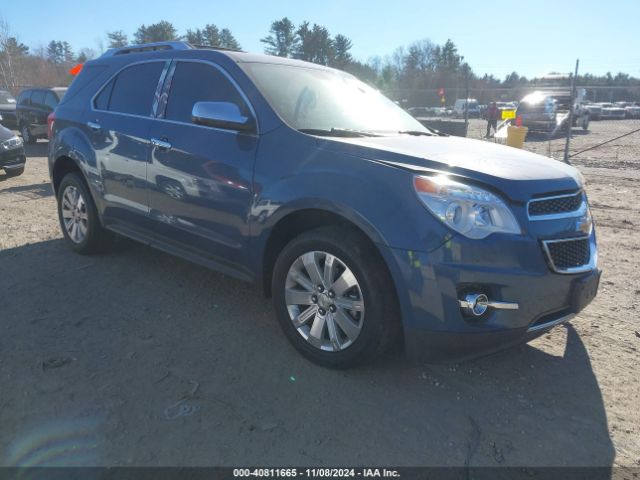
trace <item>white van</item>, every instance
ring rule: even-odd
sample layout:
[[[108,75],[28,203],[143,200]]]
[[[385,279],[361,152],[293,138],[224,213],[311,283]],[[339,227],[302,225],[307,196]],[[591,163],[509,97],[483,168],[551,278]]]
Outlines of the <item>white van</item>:
[[[475,99],[470,98],[468,99],[457,99],[454,105],[453,112],[454,117],[461,118],[465,116],[465,106],[468,102],[468,114],[469,118],[480,118],[480,107],[478,101]]]

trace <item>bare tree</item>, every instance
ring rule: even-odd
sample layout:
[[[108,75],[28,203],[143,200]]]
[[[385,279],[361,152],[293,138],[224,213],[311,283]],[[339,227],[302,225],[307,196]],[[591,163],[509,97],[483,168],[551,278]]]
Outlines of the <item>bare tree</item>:
[[[16,84],[17,84],[14,63],[14,57],[13,59],[14,52],[12,52],[9,44],[11,38],[9,24],[4,18],[0,17],[0,74],[2,77],[3,82],[6,88],[11,89],[15,88]]]

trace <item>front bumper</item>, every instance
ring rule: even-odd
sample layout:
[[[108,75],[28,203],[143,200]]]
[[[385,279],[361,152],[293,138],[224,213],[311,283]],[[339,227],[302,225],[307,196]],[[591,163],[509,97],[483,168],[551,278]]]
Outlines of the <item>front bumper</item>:
[[[26,157],[24,147],[20,145],[20,147],[5,150],[0,146],[0,169],[19,169],[24,167],[26,163]]]
[[[508,236],[495,234],[482,241],[469,240],[456,235],[432,252],[418,252],[389,248],[385,254],[394,263],[393,274],[402,310],[406,351],[409,358],[426,361],[457,360],[486,354],[537,337],[554,326],[568,320],[592,300],[597,290],[600,273],[594,264],[592,270],[574,274],[560,274],[552,271],[540,241],[527,236]],[[492,301],[518,303],[518,309],[489,309],[479,318],[463,313],[459,300],[466,292],[477,291],[486,294]],[[592,231],[589,240],[595,250],[595,235]]]

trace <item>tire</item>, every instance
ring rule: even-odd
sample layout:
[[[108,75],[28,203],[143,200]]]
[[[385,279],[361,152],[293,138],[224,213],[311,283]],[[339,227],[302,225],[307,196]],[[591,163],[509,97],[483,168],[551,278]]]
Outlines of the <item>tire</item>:
[[[272,281],[272,294],[277,318],[285,334],[294,347],[310,360],[324,367],[337,368],[346,368],[371,361],[395,343],[400,334],[399,310],[393,284],[385,264],[376,250],[361,234],[344,228],[324,227],[303,233],[285,246],[276,261]],[[324,278],[326,261],[329,256],[333,258],[332,280],[316,277],[322,284],[322,291],[309,273],[313,268],[306,267],[305,263],[313,263]],[[303,321],[297,327],[292,319],[301,317]],[[345,289],[345,285],[353,285],[355,279],[355,286]]]
[[[25,169],[24,165],[23,167],[19,168],[13,168],[11,169],[5,168],[5,173],[7,177],[15,177],[23,174]]]
[[[114,234],[104,229],[101,225],[96,206],[83,178],[79,173],[73,172],[64,176],[58,188],[57,201],[58,214],[61,228],[64,236],[71,249],[80,254],[90,254],[105,251],[113,242]],[[76,193],[80,196],[79,200],[75,197]]]
[[[37,137],[33,136],[27,124],[22,124],[20,130],[24,143],[29,144],[35,144],[37,141]]]

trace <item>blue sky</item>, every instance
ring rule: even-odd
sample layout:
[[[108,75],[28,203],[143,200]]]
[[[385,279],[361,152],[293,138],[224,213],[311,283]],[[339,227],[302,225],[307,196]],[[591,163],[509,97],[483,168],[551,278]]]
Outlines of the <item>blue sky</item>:
[[[69,41],[75,50],[85,47],[97,49],[100,41],[106,46],[105,32],[120,29],[131,35],[139,25],[153,23],[163,19],[173,22],[180,33],[210,23],[230,28],[245,50],[262,52],[263,46],[258,40],[266,35],[272,20],[287,16],[296,24],[306,19],[326,26],[332,34],[342,33],[353,40],[353,56],[361,60],[391,54],[395,48],[426,37],[437,44],[452,39],[477,74],[492,73],[500,78],[514,70],[529,77],[553,71],[572,71],[576,57],[581,59],[581,72],[599,73],[624,71],[640,78],[640,0],[557,0],[437,1],[320,0],[315,2],[300,0],[245,1],[187,0],[166,2],[162,1],[110,0],[105,1],[67,0],[55,3],[42,0],[1,0],[0,14],[9,24],[13,34],[32,48],[43,46],[52,39]]]

